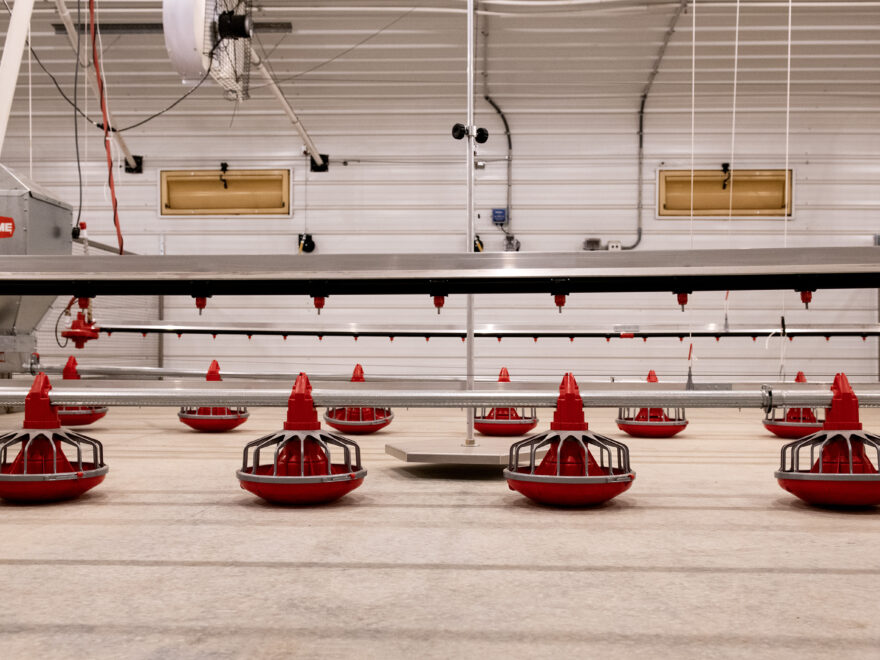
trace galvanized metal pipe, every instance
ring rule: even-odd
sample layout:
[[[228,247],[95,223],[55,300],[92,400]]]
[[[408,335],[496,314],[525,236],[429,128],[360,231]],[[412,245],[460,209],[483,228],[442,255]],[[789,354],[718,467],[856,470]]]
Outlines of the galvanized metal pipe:
[[[291,392],[290,387],[275,387],[262,383],[230,387],[223,383],[200,383],[195,387],[188,383],[168,381],[146,385],[128,382],[94,383],[68,381],[58,383],[50,393],[50,400],[57,405],[131,406],[238,405],[279,407],[286,406]],[[741,391],[644,390],[629,389],[581,391],[585,407],[672,407],[705,408],[767,408],[774,406],[827,407],[831,401],[831,391],[823,389],[772,389]],[[449,408],[470,408],[486,406],[514,407],[518,406],[551,407],[556,405],[557,393],[552,390],[501,391],[494,389],[466,391],[398,389],[379,389],[369,387],[315,388],[311,392],[316,405],[329,407],[350,406]],[[0,387],[0,405],[23,405],[29,387]],[[880,406],[880,392],[866,392],[858,395],[862,406]]]

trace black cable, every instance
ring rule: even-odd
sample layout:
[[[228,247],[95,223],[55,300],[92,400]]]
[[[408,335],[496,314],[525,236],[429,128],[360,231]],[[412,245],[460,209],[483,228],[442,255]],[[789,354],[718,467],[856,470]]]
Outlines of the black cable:
[[[207,71],[197,84],[172,103],[163,109],[157,112],[152,114],[141,120],[118,130],[121,133],[139,127],[171,110],[201,87],[209,76],[213,65],[213,57],[216,50],[222,41],[222,39],[218,39],[213,46],[208,55],[209,61],[209,65]]]
[[[79,133],[78,128],[79,116],[77,112],[77,99],[81,49],[81,31],[77,29],[77,43],[75,63],[73,100],[74,111],[73,116],[75,149],[78,179],[78,203],[76,221],[74,225],[75,230],[79,229],[81,220],[83,197],[83,184],[81,160],[79,144]],[[82,0],[77,0],[77,25],[81,24],[81,6]]]
[[[66,348],[69,342],[69,339],[65,337],[65,342],[63,345],[59,340],[58,329],[59,323],[67,310],[65,307],[58,316],[55,323],[54,330],[54,337],[57,345],[61,348]]]
[[[213,48],[211,54],[211,62],[209,65],[208,70],[196,85],[172,103],[163,109],[135,123],[117,130],[121,133],[139,127],[171,110],[201,87],[201,86],[209,76],[211,68],[211,64],[213,64]]]
[[[201,80],[192,88],[168,106],[161,110],[133,124],[121,129],[110,128],[111,131],[123,132],[138,127],[167,112],[175,107],[198,89],[208,77],[213,63],[213,54],[220,42],[219,39],[210,52],[209,57],[210,62],[208,70]],[[103,130],[103,124],[86,115],[78,106],[65,92],[56,78],[43,63],[29,42],[28,48],[38,65],[49,78],[60,95],[68,104],[72,106],[77,114],[85,119],[96,128]],[[7,11],[11,16],[11,9],[7,0],[2,0]],[[79,4],[78,6],[78,20],[79,18]],[[78,44],[79,42],[79,31],[78,33]]]
[[[290,81],[306,75],[335,61],[348,54],[372,39],[380,35],[415,11],[416,7],[413,7],[401,15],[353,45],[330,58],[317,64],[312,67],[301,72],[280,78],[273,76],[273,80],[276,85],[282,82]],[[265,85],[259,85],[255,88],[259,88]]]

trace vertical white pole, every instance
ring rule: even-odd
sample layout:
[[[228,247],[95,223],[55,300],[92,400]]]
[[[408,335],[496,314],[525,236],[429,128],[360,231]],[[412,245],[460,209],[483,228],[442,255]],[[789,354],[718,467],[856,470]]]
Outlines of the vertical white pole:
[[[466,253],[472,253],[474,248],[475,229],[474,224],[475,209],[474,200],[474,138],[475,128],[474,123],[475,15],[474,0],[468,0],[467,5],[467,125],[468,129],[467,142],[467,228]],[[467,294],[466,326],[466,386],[469,391],[474,389],[474,294]],[[473,422],[474,422],[474,408],[467,408],[467,419],[466,446],[475,446]]]
[[[9,24],[0,64],[0,155],[4,143],[24,48],[34,4],[34,0],[15,0]]]

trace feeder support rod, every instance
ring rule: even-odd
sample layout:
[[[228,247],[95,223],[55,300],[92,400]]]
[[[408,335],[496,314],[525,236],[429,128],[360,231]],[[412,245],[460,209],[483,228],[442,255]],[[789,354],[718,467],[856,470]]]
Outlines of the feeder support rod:
[[[0,155],[4,143],[20,68],[22,57],[34,4],[34,0],[15,0],[7,30],[6,38],[0,63]]]
[[[467,5],[467,168],[467,215],[465,252],[470,254],[474,249],[475,232],[474,221],[475,208],[474,199],[474,150],[475,146],[474,105],[475,43],[475,15],[474,0],[468,0]],[[474,295],[468,292],[466,304],[466,380],[469,391],[474,389]],[[468,408],[466,418],[467,429],[465,446],[475,446],[474,431],[474,408]]]

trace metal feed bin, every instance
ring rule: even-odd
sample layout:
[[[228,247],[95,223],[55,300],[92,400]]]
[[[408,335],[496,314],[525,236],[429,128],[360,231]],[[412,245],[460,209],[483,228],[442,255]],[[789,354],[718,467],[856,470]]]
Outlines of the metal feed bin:
[[[7,255],[71,255],[72,206],[56,199],[38,185],[0,163],[0,259]],[[20,371],[35,348],[34,331],[54,301],[56,296],[16,296],[0,294],[0,378],[9,377],[11,372]]]

